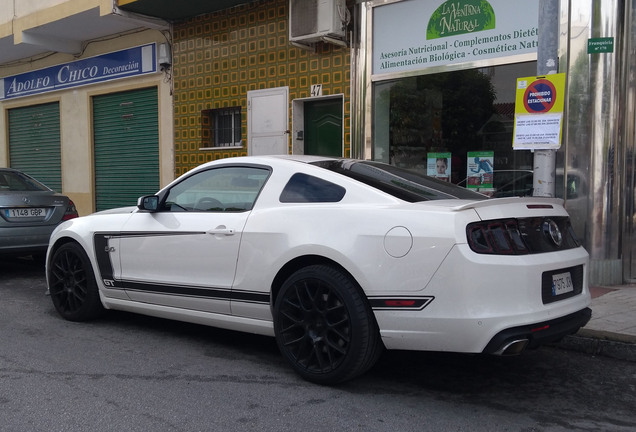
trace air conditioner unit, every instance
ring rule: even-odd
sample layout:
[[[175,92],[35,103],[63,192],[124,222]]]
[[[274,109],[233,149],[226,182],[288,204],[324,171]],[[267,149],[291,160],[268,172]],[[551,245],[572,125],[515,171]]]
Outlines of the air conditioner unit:
[[[322,40],[331,42],[342,41],[346,40],[346,29],[349,19],[349,14],[344,0],[289,0],[289,16],[290,42],[294,42],[304,44],[314,43]]]

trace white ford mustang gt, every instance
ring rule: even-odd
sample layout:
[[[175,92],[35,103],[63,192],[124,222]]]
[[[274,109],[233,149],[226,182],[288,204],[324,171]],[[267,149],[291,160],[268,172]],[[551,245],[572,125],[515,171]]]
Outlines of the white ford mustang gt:
[[[152,196],[140,197],[137,207],[106,211],[65,222],[51,236],[47,259],[47,283],[55,309],[66,319],[80,321],[99,317],[107,308],[274,336],[282,354],[302,377],[313,382],[331,384],[350,379],[370,369],[384,348],[473,353],[516,354],[527,348],[554,341],[585,326],[591,315],[587,276],[588,254],[575,238],[561,200],[538,198],[488,199],[471,191],[382,163],[358,160],[295,156],[228,158],[199,166]]]

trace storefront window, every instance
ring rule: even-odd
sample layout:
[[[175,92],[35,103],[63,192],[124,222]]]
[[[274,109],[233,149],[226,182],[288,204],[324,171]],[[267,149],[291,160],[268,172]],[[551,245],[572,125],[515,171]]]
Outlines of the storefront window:
[[[516,78],[536,75],[536,62],[521,63],[424,75],[377,82],[374,87],[373,158],[399,167],[426,171],[429,175],[474,189],[494,192],[506,185],[509,195],[532,194],[532,154],[529,150],[512,150]]]

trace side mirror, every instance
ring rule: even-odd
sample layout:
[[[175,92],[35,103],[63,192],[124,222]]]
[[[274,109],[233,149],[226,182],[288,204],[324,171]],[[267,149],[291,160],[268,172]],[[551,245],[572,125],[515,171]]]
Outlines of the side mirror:
[[[144,196],[139,198],[138,201],[137,206],[139,210],[153,212],[157,212],[159,205],[159,198],[155,194],[150,196]]]

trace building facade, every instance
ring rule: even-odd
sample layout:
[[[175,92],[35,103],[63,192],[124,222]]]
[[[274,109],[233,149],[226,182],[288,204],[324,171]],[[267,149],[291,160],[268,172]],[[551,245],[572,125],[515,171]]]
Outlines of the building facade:
[[[609,285],[636,280],[636,256],[632,248],[634,229],[634,106],[636,99],[633,75],[636,0],[453,0],[227,0],[216,2],[153,0],[52,0],[9,2],[0,14],[0,77],[4,85],[0,100],[0,164],[24,169],[74,198],[82,214],[134,202],[133,196],[149,193],[195,166],[214,159],[254,154],[318,154],[378,160],[428,173],[454,183],[492,193],[532,193],[542,186],[564,200],[577,234],[591,255],[590,282]],[[35,87],[51,73],[63,80],[70,70],[77,81],[113,59],[121,70],[152,57],[143,73],[111,77],[90,77],[81,84],[40,91]],[[539,146],[520,131],[530,123],[524,115],[537,114],[555,127],[540,129],[550,136],[547,146]],[[558,103],[545,105],[527,96],[536,83],[538,95],[547,87]],[[90,23],[73,34],[67,20]],[[135,172],[152,183],[137,181]],[[14,94],[21,82],[23,94]]]
[[[350,153],[350,50],[345,46],[334,43],[291,44],[289,34],[289,0],[270,0],[253,2],[184,20],[173,25],[173,59],[175,142],[175,161],[178,175],[200,164],[214,159],[251,154],[317,154],[349,157]],[[349,12],[344,2],[332,2],[335,6],[329,11],[336,12],[339,3],[343,15]]]
[[[358,3],[355,16],[360,28],[352,62],[358,85],[352,89],[354,113],[352,136],[352,154],[417,169],[426,169],[435,175],[433,162],[440,156],[448,160],[447,176],[456,184],[466,178],[466,184],[497,181],[520,190],[537,188],[536,178],[524,182],[543,166],[544,148],[515,147],[515,140],[522,138],[515,130],[525,109],[519,97],[520,82],[538,82],[544,74],[560,73],[564,76],[562,109],[558,117],[561,123],[557,150],[553,150],[551,176],[542,180],[553,183],[554,196],[563,198],[577,235],[590,253],[590,282],[597,284],[613,284],[636,280],[636,269],[632,238],[634,230],[634,59],[634,1],[608,0],[570,1],[479,1],[371,0]],[[470,176],[485,159],[493,173],[475,179]],[[554,55],[546,55],[539,47],[554,46]],[[552,27],[545,25],[551,16],[555,20]]]

